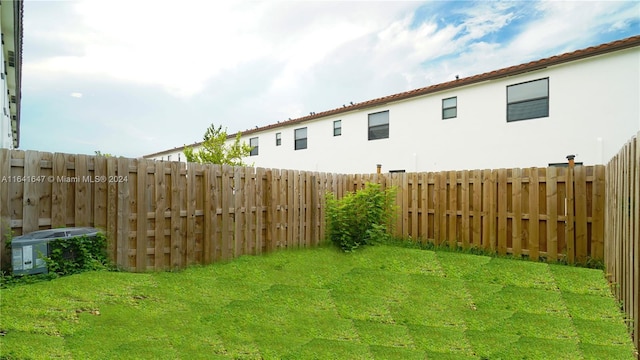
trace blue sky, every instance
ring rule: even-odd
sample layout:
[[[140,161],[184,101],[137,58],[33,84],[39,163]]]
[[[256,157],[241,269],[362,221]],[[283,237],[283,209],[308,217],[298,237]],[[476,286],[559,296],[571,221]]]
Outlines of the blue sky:
[[[95,150],[120,156],[136,157],[199,141],[210,123],[220,124],[232,133],[342,106],[400,92],[489,71],[640,34],[640,1],[568,1],[544,2],[440,1],[433,2],[359,1],[239,1],[227,2],[196,0],[175,1],[147,0],[26,1],[24,7],[24,40],[22,86],[21,150],[92,154]]]

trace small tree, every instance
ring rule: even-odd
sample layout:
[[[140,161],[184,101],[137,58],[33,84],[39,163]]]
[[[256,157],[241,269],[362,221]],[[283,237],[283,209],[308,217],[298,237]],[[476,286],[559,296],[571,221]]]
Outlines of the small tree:
[[[220,164],[226,164],[234,166],[247,166],[242,159],[250,154],[252,147],[245,143],[241,143],[241,133],[238,132],[234,141],[230,146],[225,144],[228,137],[226,130],[222,130],[221,126],[216,127],[212,124],[206,130],[200,150],[196,151],[191,147],[185,146],[183,151],[188,162]]]

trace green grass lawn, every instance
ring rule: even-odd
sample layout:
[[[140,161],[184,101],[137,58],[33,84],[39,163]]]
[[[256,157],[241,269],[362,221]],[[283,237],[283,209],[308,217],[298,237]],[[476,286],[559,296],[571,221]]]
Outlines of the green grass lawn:
[[[437,252],[389,246],[374,246],[349,254],[340,253],[332,247],[286,251],[258,257],[242,257],[229,263],[190,268],[181,272],[145,273],[91,272],[28,285],[14,286],[0,290],[0,353],[4,359],[404,359],[633,359],[634,349],[617,305],[600,270],[587,269],[441,251]]]

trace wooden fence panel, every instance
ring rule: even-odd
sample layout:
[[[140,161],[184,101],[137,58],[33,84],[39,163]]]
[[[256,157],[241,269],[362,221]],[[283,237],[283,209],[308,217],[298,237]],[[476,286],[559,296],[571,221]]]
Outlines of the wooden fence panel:
[[[629,141],[611,161],[606,165],[605,195],[604,240],[604,260],[608,277],[615,295],[623,303],[623,309],[629,321],[629,329],[634,339],[636,347],[640,348],[640,222],[640,132],[633,139]],[[600,228],[600,223],[594,223],[592,227],[592,233],[596,232],[595,228]],[[597,236],[596,240],[591,248],[599,246],[600,242]],[[596,168],[596,179],[602,176]],[[598,206],[597,201],[594,209]]]
[[[580,261],[602,258],[605,246],[605,223],[603,213],[609,190],[605,185],[605,167],[578,167],[574,169],[511,169],[410,173],[348,175],[190,164],[128,159],[3,150],[0,165],[11,176],[49,176],[60,179],[49,184],[1,183],[2,221],[9,224],[16,235],[53,226],[89,225],[104,228],[108,236],[110,253],[120,267],[138,271],[152,269],[179,268],[195,263],[208,263],[245,254],[257,254],[283,247],[304,247],[316,245],[324,238],[324,196],[327,191],[333,192],[338,198],[371,182],[398,189],[396,201],[399,211],[396,221],[396,235],[452,246],[477,247],[502,254],[527,255],[534,259],[544,255],[551,261],[564,256],[571,262],[574,255]],[[128,181],[99,183],[79,180],[88,177],[124,178]],[[619,186],[622,177],[618,176],[614,179]],[[630,235],[629,230],[618,235]]]

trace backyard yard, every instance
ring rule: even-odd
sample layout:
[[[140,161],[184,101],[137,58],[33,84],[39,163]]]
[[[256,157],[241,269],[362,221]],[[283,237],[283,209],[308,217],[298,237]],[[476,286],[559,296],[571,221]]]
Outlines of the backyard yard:
[[[177,272],[131,273],[102,271],[85,273],[34,284],[10,286],[0,291],[0,355],[4,359],[420,359],[634,359],[634,349],[622,315],[601,270],[589,269],[442,251],[431,251],[385,245],[368,247],[346,255],[327,245],[312,249],[281,251],[262,256],[244,256],[226,263],[193,267]]]

